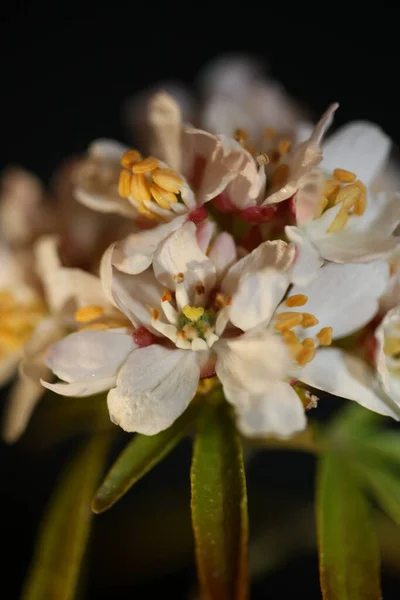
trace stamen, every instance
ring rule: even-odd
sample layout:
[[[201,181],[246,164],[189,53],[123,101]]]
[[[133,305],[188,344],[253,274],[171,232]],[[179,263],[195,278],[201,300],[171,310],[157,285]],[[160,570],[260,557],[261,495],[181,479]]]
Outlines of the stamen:
[[[234,135],[234,139],[240,143],[245,142],[248,137],[248,132],[245,130],[241,128],[237,128],[235,131]]]
[[[289,171],[289,169],[288,165],[284,164],[280,164],[276,169],[272,175],[271,178],[271,182],[272,186],[280,186],[286,183]]]
[[[166,317],[170,323],[176,326],[177,326],[178,322],[179,315],[177,311],[175,309],[170,303],[170,301],[165,301],[163,298],[161,306]]]
[[[95,305],[91,305],[82,308],[76,311],[75,316],[75,320],[81,323],[87,323],[96,320],[104,314],[104,310],[101,306]]]
[[[303,366],[307,364],[312,361],[315,356],[316,352],[315,348],[314,348],[310,346],[306,346],[298,356],[297,359],[297,363],[301,366]]]
[[[326,197],[333,203],[336,198],[336,196],[340,189],[340,185],[339,182],[331,179],[329,179],[324,182],[323,195]]]
[[[153,308],[150,308],[150,312],[151,314],[152,320],[158,320],[160,315],[158,310]]]
[[[149,201],[151,200],[151,196],[149,186],[145,177],[145,175],[141,174],[133,174],[131,181],[131,193],[133,197],[140,202]]]
[[[332,335],[333,331],[332,327],[325,327],[321,329],[321,330],[316,336],[321,346],[329,346],[332,342]]]
[[[131,187],[131,180],[132,176],[130,172],[124,169],[120,173],[118,187],[118,191],[119,195],[123,198],[127,198],[129,196]]]
[[[354,214],[359,216],[363,215],[366,209],[367,203],[367,193],[366,186],[360,181],[358,181],[354,184],[358,186],[361,192],[360,196],[359,196],[354,204]]]
[[[177,274],[173,276],[174,281],[177,283],[182,283],[184,280],[184,274],[180,272],[180,273]]]
[[[314,340],[311,338],[305,338],[302,343],[303,346],[305,347],[314,348],[315,346]]]
[[[180,190],[184,183],[183,179],[174,171],[170,169],[156,169],[153,173],[153,179],[155,183],[165,190],[176,194],[180,192]]]
[[[172,296],[169,290],[165,289],[162,298],[162,302],[171,302],[172,300]]]
[[[303,313],[289,312],[291,313],[281,313],[276,317],[280,320],[274,325],[275,329],[279,331],[283,331],[294,327],[301,324],[303,319]]]
[[[127,150],[129,151],[125,152],[121,159],[121,165],[129,169],[131,169],[133,165],[141,161],[142,157],[140,153],[136,150]]]
[[[146,173],[153,171],[158,168],[158,160],[153,157],[149,157],[133,165],[132,168],[133,173],[137,174],[141,174]]]
[[[361,195],[360,187],[356,184],[351,184],[342,188],[338,193],[335,200],[335,204],[342,202],[344,207],[348,209],[352,208],[355,203]]]
[[[110,328],[107,324],[103,323],[92,323],[79,328],[79,331],[94,330],[107,330]]]
[[[284,139],[285,140],[280,140],[278,144],[278,150],[280,154],[285,154],[289,152],[291,148],[292,143],[288,140]]]
[[[355,182],[356,178],[355,174],[349,171],[342,169],[338,168],[333,171],[333,173],[334,177],[339,181],[343,183],[351,183]]]
[[[329,199],[325,196],[321,196],[316,206],[315,214],[315,218],[316,218],[320,217],[329,204]]]
[[[265,166],[269,164],[270,160],[267,154],[263,152],[257,155],[256,160],[259,166]]]
[[[301,324],[303,328],[309,328],[314,326],[318,324],[320,322],[319,321],[313,314],[309,313],[303,313],[302,323]]]
[[[189,299],[187,291],[183,283],[183,274],[179,274],[182,275],[182,279],[177,283],[175,295],[176,297],[176,302],[178,310],[181,311],[183,307],[189,304]]]
[[[150,192],[154,199],[160,207],[168,210],[170,207],[170,203],[178,202],[176,195],[163,189],[158,185],[153,183],[150,188]]]
[[[197,295],[201,295],[205,293],[205,289],[203,285],[201,284],[196,284],[195,287],[195,291]]]
[[[134,205],[138,212],[144,216],[150,219],[155,220],[160,220],[160,219],[159,215],[158,215],[153,212],[143,204],[139,202],[138,203]]]
[[[339,211],[335,218],[327,230],[328,233],[335,233],[343,229],[347,223],[348,219],[348,214],[347,210],[343,205]]]
[[[308,300],[308,296],[301,294],[296,294],[292,296],[287,298],[285,302],[286,306],[291,307],[295,307],[302,306],[306,304]]]

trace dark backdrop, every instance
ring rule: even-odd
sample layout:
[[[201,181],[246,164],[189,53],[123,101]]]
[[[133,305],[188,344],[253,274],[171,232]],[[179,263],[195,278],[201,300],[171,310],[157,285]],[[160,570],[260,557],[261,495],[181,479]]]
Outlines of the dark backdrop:
[[[251,23],[227,21],[220,29],[213,22],[213,5],[187,5],[182,15],[172,6],[167,21],[156,20],[157,7],[150,3],[139,12],[120,6],[117,13],[75,2],[54,6],[37,1],[9,4],[1,9],[0,46],[1,50],[0,143],[0,168],[12,162],[34,171],[46,182],[61,159],[83,150],[91,140],[101,136],[128,140],[120,116],[121,105],[130,94],[160,79],[173,78],[190,82],[205,62],[224,51],[252,51],[269,63],[272,74],[284,83],[289,93],[310,107],[313,116],[318,116],[331,101],[341,102],[335,125],[357,118],[365,118],[378,122],[398,143],[400,139],[400,115],[396,77],[396,39],[377,40],[377,24],[359,25],[339,16],[321,24],[288,23],[286,18],[266,20],[262,32],[254,31],[259,14],[254,6]],[[89,584],[88,598],[158,598],[161,593],[177,598],[186,598],[193,583],[194,572],[183,559],[182,566],[166,576],[147,571],[145,584],[141,567],[129,569],[128,555],[132,564],[142,564],[149,537],[140,516],[148,494],[155,490],[161,506],[187,506],[190,445],[184,445],[137,487],[137,493],[124,500],[114,517],[103,516],[103,530],[96,525],[92,540],[94,548],[86,570]],[[16,600],[31,553],[39,517],[62,464],[69,451],[69,445],[64,443],[39,456],[28,454],[20,448],[0,446],[1,541],[7,560],[1,579],[2,598]],[[275,488],[288,493],[302,505],[313,498],[313,462],[311,458],[275,453],[258,457],[252,461],[249,472],[251,509],[260,488],[268,511],[269,490]],[[256,584],[252,598],[272,599],[297,597],[320,598],[316,555],[310,550],[301,557],[292,559]],[[385,576],[385,599],[399,597],[400,583],[392,576]],[[196,31],[193,25],[197,10],[209,18],[209,27]],[[110,566],[115,552],[128,566],[125,570]],[[186,536],[190,524],[184,507],[182,517]],[[129,530],[125,526],[133,512],[138,516]],[[327,400],[327,411],[336,407],[338,400]],[[109,534],[114,546],[101,549]]]

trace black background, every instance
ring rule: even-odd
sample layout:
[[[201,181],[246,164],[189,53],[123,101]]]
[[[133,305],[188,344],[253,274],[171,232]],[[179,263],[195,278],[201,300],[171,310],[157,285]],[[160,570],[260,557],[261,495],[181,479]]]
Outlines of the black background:
[[[1,8],[0,47],[0,168],[12,162],[34,171],[46,182],[61,159],[84,150],[90,141],[100,136],[129,141],[120,116],[121,106],[129,95],[158,80],[180,79],[190,84],[198,70],[210,59],[225,51],[251,51],[269,63],[271,74],[284,83],[289,93],[309,107],[313,116],[318,116],[333,100],[341,103],[335,125],[354,119],[366,118],[378,122],[396,142],[400,142],[400,109],[397,79],[396,41],[372,19],[367,23],[336,12],[319,24],[312,22],[288,22],[288,16],[264,16],[257,6],[241,6],[239,13],[227,9],[222,27],[214,21],[214,12],[225,10],[212,4],[185,4],[179,11],[177,5],[163,5],[162,10],[152,3],[104,9],[75,2],[56,6],[37,1],[9,4]],[[0,447],[1,543],[6,556],[2,559],[1,598],[16,600],[30,556],[39,517],[61,465],[69,451],[68,444],[62,444],[50,453],[29,456],[18,448]],[[190,567],[160,579],[154,575],[146,585],[116,579],[106,570],[104,552],[96,550],[88,568],[89,598],[158,598],[161,594],[185,599],[194,581],[194,572]],[[313,463],[311,458],[272,454],[255,459],[249,471],[250,486],[284,489],[306,501],[313,498]],[[311,552],[292,561],[255,585],[252,597],[270,599],[299,597],[320,598],[316,556]],[[138,487],[139,496],[150,490],[162,490],[164,485],[186,489],[191,448],[184,445]],[[385,599],[398,598],[400,589],[399,580],[388,576],[384,580]],[[197,17],[206,17],[206,26],[195,28]],[[136,538],[132,544],[140,556],[140,544]],[[335,408],[338,400],[328,400],[328,408]],[[94,530],[94,542],[103,540]],[[129,551],[129,541],[120,542]],[[262,31],[255,29],[261,19]]]

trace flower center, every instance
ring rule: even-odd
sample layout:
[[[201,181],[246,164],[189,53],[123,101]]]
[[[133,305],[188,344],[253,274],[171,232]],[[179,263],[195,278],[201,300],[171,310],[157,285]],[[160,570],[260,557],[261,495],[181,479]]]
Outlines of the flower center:
[[[32,298],[27,301],[19,301],[11,291],[5,290],[0,290],[0,357],[4,357],[14,353],[23,347],[23,346],[30,338],[36,326],[46,314],[46,309],[42,302],[37,298]]]
[[[151,219],[162,220],[169,218],[168,212],[174,212],[173,206],[182,202],[181,192],[184,181],[178,173],[168,168],[160,168],[158,159],[150,156],[144,159],[137,150],[129,150],[123,155],[121,162],[123,169],[120,173],[118,190],[121,197],[129,200],[139,213]]]
[[[332,327],[324,327],[316,334],[315,339],[309,337],[305,337],[302,330],[316,326],[319,322],[317,318],[311,313],[292,311],[285,311],[277,314],[274,329],[281,335],[284,342],[287,346],[293,358],[299,366],[303,366],[312,361],[315,356],[317,346],[329,346],[332,341]],[[286,299],[285,304],[289,308],[304,306],[308,302],[308,297],[302,294],[296,294]],[[298,327],[302,328],[295,333],[292,329]]]
[[[327,229],[327,233],[335,233],[344,229],[350,216],[362,216],[366,210],[367,202],[367,191],[365,185],[357,179],[356,175],[352,172],[337,168],[333,172],[333,178],[325,179],[323,190],[316,209],[315,218],[319,217],[327,210],[339,204],[342,206],[332,222]]]

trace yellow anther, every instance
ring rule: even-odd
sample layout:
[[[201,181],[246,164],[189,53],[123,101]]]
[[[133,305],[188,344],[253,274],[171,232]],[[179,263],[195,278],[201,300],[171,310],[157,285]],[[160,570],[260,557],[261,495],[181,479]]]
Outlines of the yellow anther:
[[[121,159],[121,165],[129,169],[131,169],[133,165],[137,163],[142,160],[142,157],[140,153],[136,150],[127,150],[129,151],[125,152]]]
[[[131,187],[131,180],[132,176],[130,172],[125,169],[120,172],[120,174],[118,187],[118,191],[119,195],[123,198],[127,198],[129,196]]]
[[[316,336],[321,346],[329,346],[332,342],[332,335],[333,331],[332,327],[325,327],[321,329],[321,330]]]
[[[283,139],[284,140],[280,140],[278,144],[278,150],[280,154],[284,154],[289,152],[291,148],[291,141]]]
[[[238,128],[235,130],[234,139],[240,142],[241,141],[245,141],[248,137],[248,132],[245,130],[241,128]]]
[[[315,356],[316,352],[315,348],[306,345],[297,357],[297,363],[301,366],[303,366],[307,364],[312,361]]]
[[[303,347],[308,348],[315,348],[315,343],[313,339],[311,338],[305,338],[302,343]]]
[[[147,173],[153,171],[158,168],[158,164],[159,164],[157,159],[153,157],[149,157],[139,162],[132,165],[132,172],[136,174],[142,174]]]
[[[321,196],[318,201],[316,205],[315,214],[315,218],[318,218],[324,211],[327,207],[329,203],[329,201],[327,197],[323,196]]]
[[[385,354],[391,356],[395,355],[399,353],[400,353],[400,337],[396,337],[392,336],[394,337],[387,337],[384,342],[384,347],[383,349]]]
[[[133,174],[131,181],[131,194],[134,199],[140,202],[149,201],[151,200],[151,196],[149,186],[146,179],[144,174]]]
[[[290,329],[302,323],[303,317],[302,313],[292,312],[287,313],[281,313],[278,316],[278,322],[274,325],[275,329],[282,332],[286,330]]]
[[[76,311],[75,316],[75,320],[81,323],[87,323],[91,321],[95,320],[99,318],[104,314],[104,310],[101,306],[95,305],[91,305],[82,308]]]
[[[151,308],[150,309],[151,316],[153,320],[158,320],[160,315],[159,311],[157,309]]]
[[[295,295],[288,297],[285,302],[286,306],[291,307],[297,307],[302,306],[306,304],[308,300],[308,296],[301,294],[295,294]]]
[[[335,200],[335,204],[342,203],[345,208],[347,209],[351,209],[361,195],[361,191],[360,187],[356,184],[351,184],[342,188],[338,193]]]
[[[168,291],[170,290],[165,289],[163,293],[162,299],[161,297],[162,302],[171,302],[172,300],[172,294]]]
[[[298,341],[298,339],[294,332],[290,330],[283,330],[282,333],[283,340],[286,342],[293,342]]]
[[[96,331],[107,330],[111,328],[106,324],[104,323],[93,323],[88,325],[87,325],[80,328],[79,331],[94,330]]]
[[[276,130],[273,128],[269,127],[264,129],[264,136],[267,137],[274,137],[276,134]]]
[[[355,174],[349,171],[342,169],[338,168],[333,171],[333,173],[334,177],[339,181],[343,183],[351,183],[355,182],[356,178]]]
[[[346,226],[348,219],[348,214],[347,210],[343,205],[339,211],[335,218],[327,230],[328,233],[335,233],[341,230]]]
[[[257,155],[256,160],[259,166],[265,166],[269,164],[270,160],[267,154],[263,152],[262,152]]]
[[[183,313],[190,321],[195,322],[204,314],[204,308],[202,307],[193,307],[188,305],[184,307],[183,307],[182,311]]]
[[[303,346],[302,345],[299,341],[286,341],[286,345],[288,348],[293,358],[296,360],[297,358],[303,350]]]
[[[302,322],[301,324],[303,328],[307,328],[312,327],[318,324],[319,322],[318,320],[313,314],[309,313],[303,313],[303,317]]]
[[[324,182],[323,195],[333,202],[335,200],[336,196],[340,189],[340,183],[337,181],[330,179],[329,179]]]
[[[174,203],[177,202],[177,198],[175,194],[167,191],[162,188],[156,184],[153,183],[150,188],[150,192],[152,196],[157,203],[161,208],[168,209],[170,208],[170,203]]]
[[[8,350],[14,350],[22,346],[25,340],[16,332],[9,330],[5,327],[0,327],[0,346],[4,347]]]
[[[135,205],[135,207],[140,214],[150,219],[155,220],[160,220],[160,216],[158,215],[153,212],[143,204],[138,204],[140,205]]]
[[[180,190],[184,183],[184,180],[174,171],[170,169],[156,169],[153,173],[153,181],[158,185],[165,190],[176,194],[180,192]]]
[[[367,193],[366,186],[360,181],[358,181],[354,184],[359,187],[361,193],[354,204],[354,209],[353,213],[359,216],[363,215],[366,209],[367,203]]]
[[[288,165],[284,164],[280,164],[276,169],[272,175],[271,178],[271,182],[272,186],[281,186],[285,184],[287,180],[289,169]]]
[[[181,272],[173,276],[174,281],[177,283],[182,283],[184,280],[184,274]]]

